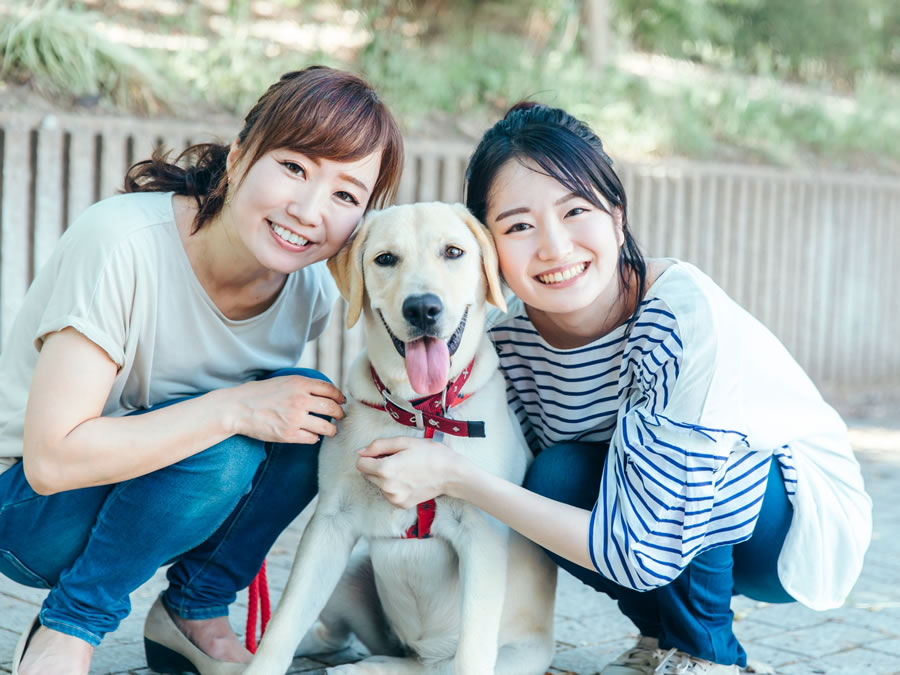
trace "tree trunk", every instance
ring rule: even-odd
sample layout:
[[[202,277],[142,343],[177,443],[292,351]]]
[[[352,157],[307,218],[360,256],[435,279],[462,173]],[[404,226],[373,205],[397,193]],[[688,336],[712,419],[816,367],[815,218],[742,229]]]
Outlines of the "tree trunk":
[[[605,67],[611,60],[611,50],[609,25],[610,19],[610,0],[584,0],[584,7],[587,29],[584,35],[583,43],[586,49],[588,58],[593,66],[598,69]]]

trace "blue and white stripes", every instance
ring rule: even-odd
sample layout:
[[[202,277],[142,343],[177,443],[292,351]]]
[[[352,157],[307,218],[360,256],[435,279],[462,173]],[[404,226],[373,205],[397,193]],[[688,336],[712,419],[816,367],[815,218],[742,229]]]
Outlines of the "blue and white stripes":
[[[590,548],[594,565],[601,574],[621,585],[644,591],[670,582],[698,553],[708,548],[743,541],[751,536],[764,495],[773,449],[751,449],[743,431],[702,425],[702,406],[707,390],[684,396],[685,387],[709,387],[702,368],[713,369],[715,364],[701,364],[701,370],[688,361],[676,314],[660,297],[648,297],[626,324],[588,346],[570,350],[554,349],[542,340],[523,311],[490,330],[507,380],[508,399],[534,452],[564,441],[609,442],[610,449],[591,522]],[[790,495],[797,479],[789,446],[774,449]],[[693,411],[681,404],[685,399],[702,401]]]

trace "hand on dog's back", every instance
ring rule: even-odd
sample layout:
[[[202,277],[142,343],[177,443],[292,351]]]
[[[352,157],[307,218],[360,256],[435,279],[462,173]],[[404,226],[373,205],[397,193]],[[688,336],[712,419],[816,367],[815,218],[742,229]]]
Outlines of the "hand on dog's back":
[[[269,442],[301,444],[311,444],[317,442],[320,436],[334,436],[336,432],[335,424],[328,419],[339,420],[345,416],[341,405],[347,401],[340,390],[331,383],[298,375],[286,375],[269,379],[249,382],[221,393],[229,393],[234,400],[233,412],[226,418],[232,420],[234,433]]]

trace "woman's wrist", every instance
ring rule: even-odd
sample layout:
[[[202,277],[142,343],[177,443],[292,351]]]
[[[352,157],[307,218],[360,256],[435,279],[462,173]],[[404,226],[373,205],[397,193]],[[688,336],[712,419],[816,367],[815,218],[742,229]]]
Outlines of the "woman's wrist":
[[[466,458],[456,454],[446,473],[444,495],[471,502],[476,492],[480,469]]]
[[[229,388],[212,391],[199,398],[206,400],[209,412],[213,417],[213,424],[218,426],[217,430],[226,438],[243,433],[240,422],[243,405],[239,396],[235,395],[238,387]]]

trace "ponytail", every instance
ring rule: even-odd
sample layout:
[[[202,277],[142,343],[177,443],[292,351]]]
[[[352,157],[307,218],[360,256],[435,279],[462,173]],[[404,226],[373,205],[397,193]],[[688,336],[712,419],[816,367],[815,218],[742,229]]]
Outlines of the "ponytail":
[[[157,147],[150,159],[137,162],[130,167],[125,176],[124,192],[169,192],[195,198],[199,209],[193,224],[192,232],[196,232],[219,213],[224,206],[228,185],[226,167],[229,146],[211,143],[193,145],[184,150],[173,162],[169,161],[170,152]]]

